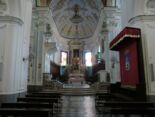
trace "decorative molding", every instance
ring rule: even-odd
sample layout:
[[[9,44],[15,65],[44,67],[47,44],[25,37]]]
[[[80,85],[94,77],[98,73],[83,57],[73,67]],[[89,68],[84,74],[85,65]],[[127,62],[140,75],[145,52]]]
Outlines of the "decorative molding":
[[[122,36],[119,40],[114,43],[112,44],[114,45],[111,45],[110,49],[112,49],[116,46],[121,42],[125,39],[124,38],[128,37],[133,38],[140,38],[140,35],[135,35],[131,34],[133,35],[129,34],[126,34]]]
[[[4,3],[0,1],[0,11],[5,11],[7,7],[6,4],[7,3]]]
[[[151,21],[155,22],[155,15],[140,15],[136,16],[132,18],[128,21],[128,23],[132,24],[138,21]]]
[[[9,95],[22,93],[27,92],[27,89],[25,88],[13,91],[2,91],[6,88],[4,88],[0,90],[0,95]]]
[[[24,23],[20,18],[12,16],[0,16],[0,23],[15,23],[21,25],[25,24]]]
[[[155,0],[148,0],[146,4],[146,7],[149,8],[153,8],[154,10],[155,6]]]
[[[151,24],[146,24],[147,26],[148,27],[152,29],[155,29],[155,26]]]
[[[102,9],[103,14],[104,13],[107,18],[109,18],[117,16],[121,16],[121,10],[117,8],[108,7],[104,7],[106,8]]]
[[[0,81],[2,81],[3,73],[3,62],[0,62]]]
[[[7,25],[5,23],[4,25],[0,25],[0,29],[2,29],[6,27]]]

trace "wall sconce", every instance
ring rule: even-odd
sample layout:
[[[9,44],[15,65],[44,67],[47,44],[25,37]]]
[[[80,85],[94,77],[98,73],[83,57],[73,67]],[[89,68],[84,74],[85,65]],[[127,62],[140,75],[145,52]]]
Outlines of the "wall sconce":
[[[27,58],[23,57],[23,62],[30,60],[28,59],[30,58]]]
[[[28,61],[32,61],[30,60],[34,59],[34,55],[32,54],[31,54],[27,57],[23,57],[23,62]]]

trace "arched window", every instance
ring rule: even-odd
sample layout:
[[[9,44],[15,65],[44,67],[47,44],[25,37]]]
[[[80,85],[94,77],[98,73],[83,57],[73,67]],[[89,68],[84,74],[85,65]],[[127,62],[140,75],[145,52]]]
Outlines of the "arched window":
[[[68,56],[67,52],[61,51],[61,66],[66,66],[67,65],[67,61],[68,57],[66,56]]]
[[[90,52],[86,52],[85,55],[85,64],[88,68],[88,66],[92,66],[92,53]]]
[[[101,50],[101,46],[99,44],[97,55],[97,63],[101,63],[102,55]]]

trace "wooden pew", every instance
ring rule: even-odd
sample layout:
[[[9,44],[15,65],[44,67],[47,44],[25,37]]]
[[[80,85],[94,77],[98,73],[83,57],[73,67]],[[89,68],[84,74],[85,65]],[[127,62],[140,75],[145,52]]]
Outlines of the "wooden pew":
[[[123,102],[109,101],[105,102],[107,101],[101,101],[96,104],[96,109],[99,114],[103,114],[104,112],[104,115],[106,111],[111,114],[137,114],[143,115],[145,113],[140,112],[142,111],[146,111],[145,115],[146,114],[150,114],[148,113],[153,111],[154,109],[155,111],[154,104],[155,103],[149,102]],[[121,113],[121,111],[123,111],[126,113]],[[137,109],[137,113],[136,112]]]
[[[57,98],[47,98],[33,97],[18,97],[17,100],[19,102],[35,103],[45,103],[54,104],[54,110],[58,110],[59,111],[61,109],[62,105],[62,100]]]
[[[55,98],[45,98],[31,97],[18,97],[17,100],[19,102],[32,102],[45,103],[59,103],[59,99]]]
[[[118,101],[145,101],[147,100],[145,90],[146,92],[145,85],[146,84],[141,83],[137,85],[135,86],[137,87],[129,86],[122,86],[120,82],[119,83],[111,84],[110,87],[110,91],[112,98]]]
[[[15,108],[0,108],[0,113],[1,117],[13,116],[14,117],[20,116],[27,117],[51,117],[51,110],[47,109],[22,109],[24,108],[21,109],[17,108],[19,109]]]
[[[111,95],[108,93],[98,93],[95,95],[95,99],[96,101],[99,100],[110,100],[111,99]]]
[[[51,113],[51,115],[58,115],[59,113],[59,108],[56,108],[54,103],[49,103],[51,104],[47,103],[27,103],[20,102],[16,103],[3,103],[1,104],[1,108],[6,108],[13,109],[11,108],[16,109],[20,108],[21,110],[21,108],[26,109],[49,109]]]
[[[135,108],[133,107],[140,108],[151,108],[155,107],[154,103],[150,102],[123,102],[109,101],[105,102],[107,101],[100,101],[96,103],[97,105],[95,106],[100,107],[110,107],[115,108],[113,107],[118,108],[120,107],[125,108]]]
[[[135,99],[130,97],[123,94],[117,93],[111,93],[111,97],[116,100],[119,101],[135,101]]]
[[[50,95],[44,94],[46,95],[40,94],[27,94],[24,96],[29,97],[34,97],[47,98],[61,98],[61,96],[60,95],[56,95],[52,94],[54,95]]]
[[[1,108],[44,108],[53,109],[54,105],[53,103],[48,104],[50,103],[30,103],[20,102],[16,102],[14,103],[1,103]]]
[[[127,116],[132,115],[141,115],[143,117],[144,115],[148,115],[149,117],[153,117],[151,116],[155,115],[155,108],[105,108],[101,111],[103,112],[99,114],[105,115],[103,114],[117,115],[123,115]]]
[[[2,103],[1,106],[0,111],[0,115],[3,117],[11,116],[18,117],[16,116],[33,117],[47,117],[51,116],[51,117],[56,115],[56,116],[58,115],[60,111],[58,110],[60,109],[58,105],[60,102],[61,104],[60,95],[56,95],[55,98],[53,98],[55,94],[44,93],[40,94],[41,93],[37,93],[35,94],[31,94],[31,96],[29,97],[18,97],[17,100],[19,102],[13,103]],[[42,95],[44,96],[41,96]]]
[[[57,95],[61,96],[61,94],[59,93],[45,92],[33,92],[30,94],[34,94],[47,95]]]

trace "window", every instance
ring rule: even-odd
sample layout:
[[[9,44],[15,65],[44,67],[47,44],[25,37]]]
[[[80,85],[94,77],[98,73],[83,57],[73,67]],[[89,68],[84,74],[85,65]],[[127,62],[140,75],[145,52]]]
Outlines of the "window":
[[[62,50],[61,55],[61,66],[66,66],[67,64],[67,52],[63,52]]]
[[[90,52],[86,52],[85,55],[85,62],[86,66],[92,66],[92,53]]]
[[[97,63],[101,63],[102,55],[101,50],[101,46],[98,47],[97,58]]]

